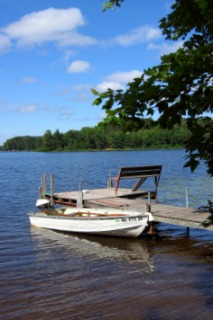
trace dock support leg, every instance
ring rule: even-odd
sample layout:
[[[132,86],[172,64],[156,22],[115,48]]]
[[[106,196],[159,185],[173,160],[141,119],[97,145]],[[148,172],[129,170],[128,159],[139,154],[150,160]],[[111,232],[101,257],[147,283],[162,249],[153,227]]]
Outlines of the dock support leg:
[[[109,179],[107,183],[107,188],[112,188],[112,172],[110,169],[109,174]]]
[[[39,188],[39,197],[41,200],[43,196],[42,187],[41,185]]]
[[[52,174],[50,178],[51,190],[51,197],[50,204],[53,208],[54,206],[54,175]]]
[[[151,205],[151,194],[152,193],[148,192],[148,204]]]
[[[82,186],[82,182],[80,182],[79,185],[79,191],[77,195],[77,205],[76,203],[77,207],[83,208],[83,195]]]
[[[154,234],[153,229],[152,223],[150,223],[149,228],[147,232],[148,235],[153,235]]]
[[[47,178],[45,174],[42,176],[41,188],[42,198],[45,196],[47,188]]]
[[[188,238],[190,234],[190,228],[188,227],[186,228],[187,236]]]
[[[77,207],[82,208],[83,208],[83,192],[80,190],[77,195]]]
[[[190,207],[189,206],[189,190],[190,189],[186,188],[186,208]]]

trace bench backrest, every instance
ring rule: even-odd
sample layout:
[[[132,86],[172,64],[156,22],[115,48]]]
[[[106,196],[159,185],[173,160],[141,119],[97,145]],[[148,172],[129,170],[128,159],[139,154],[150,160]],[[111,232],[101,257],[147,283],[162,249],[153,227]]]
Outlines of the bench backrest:
[[[118,176],[118,179],[127,178],[136,178],[154,176],[160,176],[162,168],[162,166],[160,165],[150,165],[148,166],[129,167],[124,167],[120,168]]]
[[[135,178],[138,180],[135,184],[132,189],[132,192],[137,191],[140,186],[145,182],[147,178],[154,178],[154,189],[152,193],[156,200],[157,202],[157,190],[160,177],[161,173],[162,167],[161,165],[150,165],[148,166],[128,167],[124,167],[120,168],[118,176],[113,179],[115,182],[115,192],[117,195],[118,186],[119,188],[119,183],[121,179],[128,179]]]

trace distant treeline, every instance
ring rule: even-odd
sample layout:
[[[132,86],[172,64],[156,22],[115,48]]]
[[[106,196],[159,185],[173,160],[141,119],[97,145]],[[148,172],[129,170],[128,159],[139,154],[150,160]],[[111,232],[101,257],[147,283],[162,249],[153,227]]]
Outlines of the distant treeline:
[[[65,133],[61,133],[58,129],[53,133],[49,130],[46,131],[43,136],[20,136],[9,139],[3,144],[3,150],[8,151],[16,150],[17,151],[42,151],[46,152],[53,151],[68,151],[91,150],[103,150],[112,149],[116,150],[129,149],[171,148],[179,147],[183,147],[185,141],[189,135],[187,128],[183,122],[180,126],[176,126],[170,130],[162,129],[157,126],[154,126],[148,129],[141,129],[137,131],[129,133],[124,133],[120,128],[110,127],[103,127],[99,126],[93,127],[85,127],[80,130],[70,130]]]

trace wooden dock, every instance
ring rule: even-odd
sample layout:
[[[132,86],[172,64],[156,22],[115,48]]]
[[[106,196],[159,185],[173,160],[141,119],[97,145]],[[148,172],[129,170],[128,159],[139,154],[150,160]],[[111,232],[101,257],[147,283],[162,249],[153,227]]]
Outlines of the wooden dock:
[[[145,200],[144,196],[148,192],[140,191],[133,192],[129,189],[119,188],[116,196],[114,188],[104,188],[102,189],[83,190],[83,205],[86,207],[98,207],[125,208],[125,210],[132,210],[142,212],[146,211],[147,201],[147,197]],[[151,212],[153,215],[155,222],[159,222],[164,223],[186,227],[202,229],[213,231],[213,225],[206,228],[201,224],[208,218],[210,212],[202,211],[197,209],[182,207],[174,206],[158,203],[151,201]],[[46,193],[43,195],[47,198],[52,199],[55,203],[59,203],[67,205],[76,206],[79,196],[80,191],[73,191],[69,192],[65,192],[55,193],[50,194]]]

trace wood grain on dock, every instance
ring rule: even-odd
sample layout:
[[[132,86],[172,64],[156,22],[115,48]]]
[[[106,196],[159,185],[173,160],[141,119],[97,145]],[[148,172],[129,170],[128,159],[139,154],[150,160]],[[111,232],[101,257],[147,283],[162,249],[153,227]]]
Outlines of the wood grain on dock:
[[[116,196],[114,188],[103,188],[101,189],[83,190],[83,198],[84,206],[89,207],[98,207],[125,208],[125,210],[144,212],[146,211],[147,203],[147,197],[145,198],[141,197],[146,193],[142,191],[138,192],[133,192],[129,189],[119,188]],[[159,222],[164,223],[186,227],[202,229],[213,231],[213,225],[206,228],[201,224],[205,222],[210,214],[209,212],[204,211],[193,208],[189,208],[164,204],[151,202],[151,211],[153,215],[155,222]],[[79,191],[73,191],[67,192],[54,193],[53,197],[55,202],[60,202],[66,204],[72,204],[76,205]],[[51,195],[46,194],[47,198]]]
[[[152,208],[152,211],[155,221],[158,222],[166,223],[176,225],[187,227],[202,229],[213,231],[213,225],[208,227],[206,227],[202,226],[202,223],[207,220],[207,219],[210,214],[209,212],[204,211],[193,208],[188,208],[184,207],[174,206],[163,204],[157,203],[159,204],[153,204],[151,208]]]

